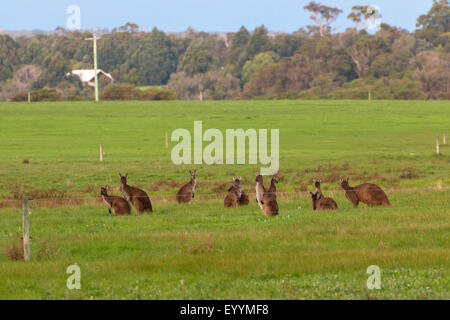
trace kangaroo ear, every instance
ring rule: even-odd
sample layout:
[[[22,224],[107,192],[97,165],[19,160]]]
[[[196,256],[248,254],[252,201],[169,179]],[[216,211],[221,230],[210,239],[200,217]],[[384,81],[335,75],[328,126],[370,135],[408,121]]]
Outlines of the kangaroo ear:
[[[349,181],[349,177],[347,177],[346,181],[348,182]]]
[[[239,176],[238,179],[241,180],[241,176]]]
[[[126,179],[128,177],[128,173],[126,173],[125,175]]]
[[[119,177],[122,177],[121,173],[119,171]]]

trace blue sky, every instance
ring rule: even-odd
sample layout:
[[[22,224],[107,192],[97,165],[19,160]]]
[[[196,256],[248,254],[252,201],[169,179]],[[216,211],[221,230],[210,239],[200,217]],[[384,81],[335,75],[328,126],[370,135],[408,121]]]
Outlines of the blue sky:
[[[143,27],[151,28],[155,26],[164,31],[182,31],[190,26],[197,30],[208,31],[236,31],[242,24],[251,29],[263,24],[271,30],[291,32],[310,24],[309,15],[302,8],[311,0],[126,0],[12,0],[3,0],[0,6],[0,29],[7,30],[30,30],[34,29],[53,30],[58,26],[66,27],[66,22],[69,16],[66,12],[69,5],[78,5],[81,10],[81,29],[112,28],[123,25],[127,22],[134,22]],[[417,17],[421,14],[426,13],[431,7],[433,0],[320,0],[324,4],[338,7],[345,11],[334,25],[339,32],[352,25],[346,18],[354,4],[370,4],[378,6],[381,10],[383,22],[410,30],[414,30]]]

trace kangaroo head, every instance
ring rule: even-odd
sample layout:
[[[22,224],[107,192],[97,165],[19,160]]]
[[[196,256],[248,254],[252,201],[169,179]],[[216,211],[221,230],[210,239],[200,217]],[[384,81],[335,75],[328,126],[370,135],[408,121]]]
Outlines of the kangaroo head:
[[[105,187],[101,186],[101,190],[100,195],[103,196],[107,196],[107,191],[108,187],[106,185]]]
[[[234,189],[238,191],[242,190],[241,189],[240,183],[241,179],[241,177],[233,177],[233,180],[231,185],[229,189],[228,190],[229,192]]]
[[[313,183],[315,184],[316,189],[320,189],[321,184],[321,180],[317,179],[313,179]]]
[[[340,179],[341,185],[342,188],[344,189],[348,189],[350,187],[349,184],[349,177],[345,178],[347,179],[343,178],[345,179]]]
[[[318,192],[312,193],[314,192],[310,192],[311,197],[312,201],[313,210],[316,210],[317,206],[317,201],[319,200],[318,197]]]
[[[128,173],[124,175],[121,175],[121,173],[119,173],[120,179],[122,184],[127,184],[127,181]]]
[[[196,170],[193,171],[189,170],[190,175],[191,179],[195,181],[196,179]]]
[[[239,177],[233,177],[233,181],[235,181],[239,183],[240,183],[241,179],[240,175]]]
[[[256,182],[262,184],[263,184],[263,176],[259,173],[257,173],[256,176]]]

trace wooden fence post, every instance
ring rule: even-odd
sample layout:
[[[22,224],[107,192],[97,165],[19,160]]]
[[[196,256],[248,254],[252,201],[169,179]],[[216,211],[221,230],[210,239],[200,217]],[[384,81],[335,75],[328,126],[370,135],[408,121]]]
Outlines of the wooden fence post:
[[[167,150],[168,146],[168,132],[165,132],[165,147]]]
[[[28,92],[28,103],[31,103],[31,94],[32,93]]]
[[[371,91],[369,91],[368,95],[368,99],[370,102],[371,98]]]
[[[443,137],[443,144],[446,145],[446,135],[444,132]]]
[[[23,199],[23,242],[24,256],[24,260],[25,262],[30,261],[30,226],[29,209],[28,200],[32,200],[31,199],[26,197],[24,198]]]
[[[436,140],[436,154],[440,154],[439,143],[439,138],[437,135]]]
[[[103,162],[103,146],[101,141],[100,144],[100,161]]]

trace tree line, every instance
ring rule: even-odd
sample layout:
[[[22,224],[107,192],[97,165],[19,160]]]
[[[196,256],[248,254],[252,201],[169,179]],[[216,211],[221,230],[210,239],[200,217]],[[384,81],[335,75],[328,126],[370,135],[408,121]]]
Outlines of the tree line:
[[[374,14],[368,6],[356,5],[348,16],[354,26],[340,33],[334,32],[333,23],[342,12],[339,8],[330,7],[311,1],[304,9],[311,13],[311,25],[292,33],[270,33],[264,24],[250,31],[243,26],[237,31],[222,34],[199,32],[190,28],[182,34],[166,33],[155,28],[150,32],[143,32],[137,24],[129,23],[101,36],[98,46],[98,67],[109,73],[118,81],[114,84],[100,83],[102,99],[271,99],[294,98],[317,99],[335,98],[366,99],[369,91],[374,99],[450,99],[450,9],[448,0],[433,0],[432,9],[417,18],[417,28],[412,32],[383,23],[375,33],[368,32],[364,22]],[[66,76],[73,69],[93,68],[92,55],[92,42],[83,40],[93,36],[91,31],[73,31],[57,28],[54,33],[15,37],[0,33],[0,100],[24,101],[30,90],[35,100],[81,100],[92,99],[94,89],[84,86],[78,78]]]

